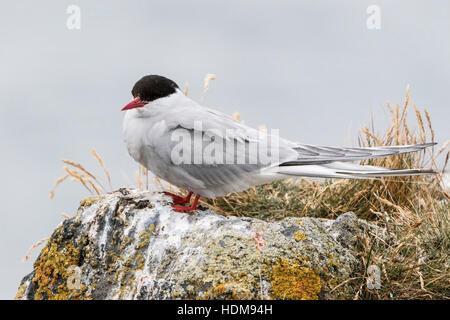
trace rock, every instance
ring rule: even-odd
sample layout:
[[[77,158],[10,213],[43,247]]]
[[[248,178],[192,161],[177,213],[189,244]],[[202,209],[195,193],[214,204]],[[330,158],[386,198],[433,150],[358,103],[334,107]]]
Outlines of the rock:
[[[376,227],[356,218],[353,213],[347,213],[334,220],[311,218],[286,218],[277,222],[269,222],[251,218],[228,217],[216,214],[210,210],[198,210],[190,214],[173,212],[169,198],[159,193],[140,192],[135,190],[120,189],[116,192],[82,200],[77,214],[59,225],[35,262],[33,271],[22,280],[16,299],[261,299],[331,299],[352,297],[356,289],[354,281],[346,281],[359,271],[359,262],[353,250],[357,234],[366,229]]]

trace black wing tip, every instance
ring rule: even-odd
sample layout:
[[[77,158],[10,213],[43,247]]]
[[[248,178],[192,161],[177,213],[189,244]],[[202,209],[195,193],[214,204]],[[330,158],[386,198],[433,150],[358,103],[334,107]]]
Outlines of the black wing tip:
[[[416,146],[422,147],[424,148],[436,145],[439,143],[436,142],[428,142],[430,143],[417,144]]]
[[[430,174],[431,175],[436,175],[440,173],[436,171],[431,169],[409,169],[412,173],[413,171],[415,172],[422,175],[426,175]],[[401,170],[403,169],[399,169],[397,170]],[[408,170],[408,169],[404,169],[404,170]]]
[[[366,177],[387,177],[391,176],[424,175],[436,175],[440,173],[431,169],[397,169],[385,168],[390,170],[388,171],[369,171],[365,172],[363,171],[359,172],[349,171],[336,171],[336,173],[341,174],[349,174],[357,176]]]
[[[439,143],[435,142],[427,142],[429,143],[424,143],[409,145],[400,145],[384,146],[380,146],[376,148],[387,148],[385,149],[400,147],[420,148],[421,149],[437,145]]]
[[[427,174],[436,175],[440,173],[436,171],[431,169],[419,169],[419,172],[422,174]]]

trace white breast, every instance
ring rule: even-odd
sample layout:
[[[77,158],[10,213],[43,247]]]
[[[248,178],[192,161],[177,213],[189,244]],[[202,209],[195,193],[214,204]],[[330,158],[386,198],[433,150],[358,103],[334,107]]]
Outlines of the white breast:
[[[142,164],[144,159],[143,148],[145,134],[148,129],[148,124],[145,123],[148,118],[143,118],[138,116],[138,112],[141,112],[141,110],[130,110],[126,112],[123,123],[123,136],[125,144],[130,155],[134,160]]]

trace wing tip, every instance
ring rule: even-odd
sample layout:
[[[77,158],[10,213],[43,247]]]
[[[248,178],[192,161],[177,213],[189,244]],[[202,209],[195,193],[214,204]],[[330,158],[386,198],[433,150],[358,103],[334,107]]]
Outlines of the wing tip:
[[[439,143],[435,142],[427,142],[429,143],[424,143],[415,145],[415,146],[423,148],[425,148],[437,145]]]
[[[336,171],[336,173],[343,174],[349,174],[358,176],[373,177],[385,177],[392,176],[425,175],[436,175],[439,173],[431,169],[393,169],[385,168],[390,171],[375,171],[377,170],[371,171],[369,170],[365,172],[364,171],[354,172],[356,171],[346,170]]]

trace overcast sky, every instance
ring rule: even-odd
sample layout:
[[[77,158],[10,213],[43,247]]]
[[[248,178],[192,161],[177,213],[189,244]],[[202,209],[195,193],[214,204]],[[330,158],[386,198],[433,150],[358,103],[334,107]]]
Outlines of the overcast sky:
[[[360,127],[368,123],[372,113],[381,129],[386,122],[386,101],[399,102],[403,101],[406,84],[410,84],[413,98],[420,109],[427,108],[431,114],[439,143],[449,139],[450,45],[450,1],[438,1],[333,1],[138,1],[85,1],[2,1],[0,13],[0,138],[2,154],[0,161],[2,170],[0,242],[1,272],[0,299],[13,298],[20,281],[30,271],[39,249],[26,264],[19,261],[33,243],[49,235],[62,220],[61,213],[75,214],[79,201],[88,194],[77,184],[70,182],[62,184],[51,201],[48,196],[55,179],[63,174],[60,158],[69,158],[99,172],[90,152],[94,146],[110,170],[115,188],[132,183],[136,164],[126,153],[121,134],[123,113],[119,110],[131,99],[131,87],[142,75],[157,74],[173,79],[181,88],[188,81],[191,97],[199,101],[205,74],[214,72],[217,76],[205,98],[204,104],[230,114],[238,110],[247,124],[278,128],[285,138],[308,143],[343,146],[354,143]],[[368,5],[377,4],[381,11],[381,29],[369,30],[366,25]],[[73,4],[81,9],[81,29],[67,29],[67,7]]]

